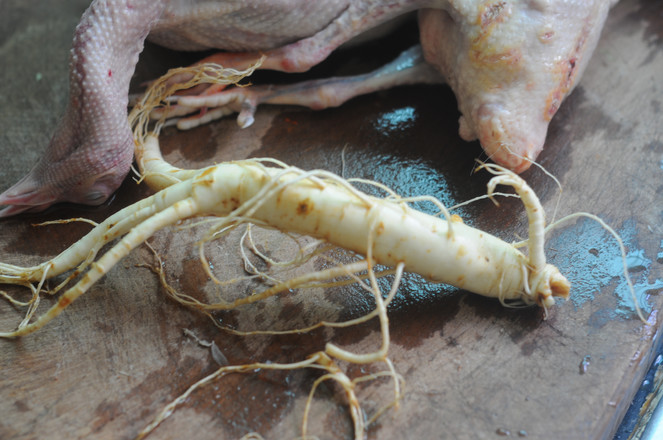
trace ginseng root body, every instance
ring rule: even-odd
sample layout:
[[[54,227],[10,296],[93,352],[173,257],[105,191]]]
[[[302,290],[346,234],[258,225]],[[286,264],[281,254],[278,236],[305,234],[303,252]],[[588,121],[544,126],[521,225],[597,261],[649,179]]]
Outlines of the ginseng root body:
[[[512,245],[450,217],[442,207],[446,219],[414,210],[402,199],[395,197],[380,199],[362,193],[339,177],[324,171],[304,171],[272,161],[248,160],[221,164],[200,170],[180,170],[169,165],[161,158],[156,137],[148,136],[138,158],[149,185],[161,191],[124,209],[97,226],[78,242],[53,259],[38,266],[26,268],[4,264],[0,266],[0,282],[32,285],[77,267],[75,274],[86,272],[75,285],[62,294],[57,304],[33,322],[23,321],[16,331],[0,333],[4,337],[19,336],[40,328],[86,291],[121,259],[160,229],[192,217],[214,216],[219,218],[214,230],[245,222],[251,222],[289,232],[309,235],[366,256],[371,265],[377,263],[387,266],[403,265],[405,270],[417,273],[432,281],[448,283],[481,295],[498,298],[502,301],[518,300],[548,308],[554,304],[554,296],[567,297],[570,285],[555,267],[546,263],[543,251],[543,209],[525,182],[513,173],[493,165],[485,167],[497,175],[489,182],[489,195],[495,186],[502,183],[513,186],[526,204],[530,225],[529,258]],[[97,260],[96,255],[103,245],[119,238],[118,242]],[[253,295],[243,302],[259,301],[261,295]],[[220,304],[214,308],[230,308],[236,306]]]

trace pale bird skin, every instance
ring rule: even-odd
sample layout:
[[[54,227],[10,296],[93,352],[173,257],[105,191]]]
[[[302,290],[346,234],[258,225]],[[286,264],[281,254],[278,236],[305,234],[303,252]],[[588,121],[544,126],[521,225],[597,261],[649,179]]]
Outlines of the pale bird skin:
[[[28,211],[39,211],[61,201],[95,205],[104,202],[119,186],[132,165],[134,144],[127,118],[129,84],[146,37],[161,45],[180,50],[220,49],[231,52],[215,58],[227,67],[244,68],[266,53],[262,68],[290,72],[305,71],[323,60],[340,45],[378,25],[409,12],[419,11],[421,49],[413,49],[375,74],[342,81],[323,81],[313,94],[311,84],[268,93],[258,88],[226,91],[212,103],[240,112],[239,123],[248,126],[259,103],[288,103],[320,108],[339,104],[356,95],[401,84],[447,82],[455,92],[460,110],[459,133],[464,140],[478,139],[486,153],[493,161],[520,173],[527,169],[543,148],[549,122],[581,76],[596,45],[613,0],[226,0],[95,0],[84,14],[75,33],[70,59],[70,97],[65,113],[41,160],[21,181],[0,195],[1,217]],[[191,96],[183,108],[211,105]]]

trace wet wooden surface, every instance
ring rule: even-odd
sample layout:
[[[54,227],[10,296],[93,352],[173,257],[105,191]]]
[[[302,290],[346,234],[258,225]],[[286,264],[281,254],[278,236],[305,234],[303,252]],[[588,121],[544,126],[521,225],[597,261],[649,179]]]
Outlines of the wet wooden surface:
[[[585,220],[570,223],[549,239],[548,256],[573,282],[572,299],[555,307],[546,321],[538,309],[507,310],[494,301],[408,277],[390,310],[392,340],[390,358],[407,383],[400,409],[387,412],[369,431],[369,438],[500,438],[508,431],[513,438],[610,439],[640,381],[658,341],[663,273],[663,92],[659,76],[663,69],[663,6],[659,1],[622,1],[612,12],[603,37],[582,82],[554,118],[541,162],[564,186],[556,217],[584,210],[604,218],[625,238],[634,285],[652,312],[647,328],[635,318],[627,301],[616,244],[595,223]],[[372,350],[380,343],[375,322],[347,330],[320,330],[301,335],[239,337],[219,331],[207,318],[169,301],[154,274],[141,265],[154,262],[149,251],[143,247],[133,252],[86,294],[43,330],[18,340],[0,340],[0,439],[131,438],[169,402],[218,366],[210,351],[182,332],[187,328],[202,340],[214,341],[231,364],[297,361],[333,342],[356,351]],[[281,107],[262,108],[252,129],[240,131],[232,120],[219,121],[185,133],[167,130],[161,140],[167,158],[178,165],[192,167],[243,157],[274,157],[306,169],[323,168],[352,177],[374,178],[405,194],[434,194],[450,205],[483,194],[489,176],[472,173],[475,157],[483,158],[477,144],[459,141],[454,96],[444,85],[402,88],[356,99],[340,108],[318,112]],[[73,29],[87,1],[59,3],[11,0],[0,4],[0,146],[3,158],[0,187],[8,187],[29,168],[47,142],[67,99],[67,54]],[[312,371],[279,372],[259,371],[254,374],[230,375],[195,393],[153,434],[153,438],[238,438],[253,430],[270,439],[297,437],[307,395],[319,373]],[[82,215],[97,221],[150,193],[128,179],[112,202],[98,209],[64,208],[0,222],[0,261],[32,265],[58,254],[90,228],[83,224],[34,227],[33,223]],[[356,288],[295,294],[218,317],[239,329],[290,328],[321,320],[354,318],[370,308],[370,298]],[[202,229],[167,229],[152,240],[164,259],[172,283],[200,297],[215,292],[197,260],[193,243]],[[329,383],[317,391],[309,424],[311,433],[326,439],[351,437],[351,424],[341,390]],[[509,240],[526,234],[524,214],[517,201],[509,200],[496,207],[484,200],[458,212],[470,223]],[[408,33],[368,49],[335,56],[314,74],[344,74],[388,58],[417,34]],[[219,275],[234,276],[242,271],[229,240],[208,249]],[[524,174],[551,214],[559,200],[555,184],[538,169]],[[159,74],[174,54],[148,46],[137,74],[144,79]],[[366,410],[372,411],[388,400],[388,383],[372,384],[358,391]],[[0,306],[0,328],[10,330],[21,320],[17,311],[3,302]],[[269,253],[281,250],[281,240],[269,235],[262,244]],[[379,366],[349,367],[353,378]]]

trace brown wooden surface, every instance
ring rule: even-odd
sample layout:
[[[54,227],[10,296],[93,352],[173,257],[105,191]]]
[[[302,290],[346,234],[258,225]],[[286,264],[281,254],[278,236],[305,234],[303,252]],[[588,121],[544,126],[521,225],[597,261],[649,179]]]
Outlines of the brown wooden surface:
[[[624,236],[631,258],[632,275],[639,290],[649,288],[652,326],[645,328],[621,302],[623,284],[615,265],[619,254],[611,239],[589,220],[571,223],[549,239],[548,256],[570,276],[573,299],[559,304],[545,321],[539,309],[510,310],[497,302],[408,278],[391,309],[391,359],[408,384],[399,410],[387,412],[369,432],[369,438],[497,438],[501,429],[533,439],[609,439],[641,379],[658,339],[663,271],[663,88],[663,6],[660,2],[624,0],[612,12],[601,43],[581,83],[553,121],[541,162],[564,186],[557,217],[583,210],[599,215]],[[356,351],[369,350],[379,343],[375,324],[344,331],[323,330],[297,336],[243,338],[220,332],[203,316],[175,304],[165,296],[154,274],[139,264],[153,262],[149,251],[139,248],[112,270],[110,274],[43,330],[18,340],[0,340],[0,439],[131,438],[167,403],[217,367],[209,351],[182,333],[184,328],[217,345],[231,363],[299,360],[331,341]],[[403,88],[356,99],[341,108],[318,112],[280,107],[260,109],[255,126],[242,132],[230,118],[186,133],[167,131],[161,141],[167,158],[180,166],[197,166],[234,158],[270,156],[304,168],[324,168],[339,173],[345,146],[345,175],[374,178],[406,194],[432,193],[450,204],[484,194],[488,175],[472,173],[475,157],[482,157],[478,145],[461,142],[457,134],[457,113],[452,93],[444,86]],[[0,6],[0,145],[3,161],[0,184],[3,189],[19,178],[44,148],[66,101],[68,50],[73,29],[87,1],[49,2],[4,0]],[[253,430],[270,439],[296,437],[307,393],[318,374],[308,371],[262,373],[229,376],[196,393],[155,432],[152,438],[238,438]],[[0,261],[32,265],[58,254],[89,228],[82,224],[33,228],[30,223],[82,215],[98,221],[150,192],[128,180],[111,203],[94,210],[66,207],[39,215],[0,222]],[[245,329],[272,327],[288,328],[322,319],[348,319],[368,310],[367,295],[348,289],[287,297],[221,316],[226,323]],[[200,296],[212,291],[191,247],[196,230],[168,230],[158,234],[153,242],[164,257],[173,283]],[[484,200],[461,211],[467,221],[511,241],[525,233],[523,212],[515,199],[496,207]],[[351,434],[351,423],[339,388],[329,385],[318,390],[310,423],[312,433],[322,438],[348,438]],[[334,57],[317,73],[343,73],[391,57],[390,50],[407,43],[400,38]],[[537,169],[524,174],[552,214],[558,194],[552,181]],[[148,46],[138,73],[143,79],[159,74],[174,54]],[[220,272],[231,275],[242,271],[226,245],[209,250]],[[359,393],[367,409],[375,409],[385,396],[385,388],[370,384]],[[4,302],[0,306],[0,327],[6,331],[18,324],[19,314]],[[271,237],[263,246],[275,252],[281,245]],[[589,363],[582,373],[581,363],[588,355]]]

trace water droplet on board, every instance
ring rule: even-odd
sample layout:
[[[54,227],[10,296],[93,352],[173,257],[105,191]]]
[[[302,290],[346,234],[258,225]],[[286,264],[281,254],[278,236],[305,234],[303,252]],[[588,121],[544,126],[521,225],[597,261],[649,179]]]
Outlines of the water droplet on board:
[[[579,366],[579,372],[581,375],[586,374],[590,366],[591,356],[587,355],[585,356],[584,356]]]
[[[458,198],[460,190],[453,182],[448,181],[446,176],[437,169],[434,163],[428,160],[416,157],[408,157],[404,158],[392,153],[376,154],[372,153],[370,157],[362,154],[356,154],[351,157],[352,163],[348,163],[345,173],[348,176],[366,178],[379,182],[389,182],[389,187],[402,197],[419,196],[423,194],[430,195],[438,199],[447,207],[453,206],[462,201]],[[432,215],[439,215],[439,209],[430,202],[415,202],[410,204],[416,209]],[[371,195],[384,197],[385,193],[369,185],[357,184],[357,188]],[[460,208],[453,211],[471,224],[467,209]],[[370,173],[365,172],[370,169]]]
[[[661,366],[659,365],[663,364],[663,355],[659,354],[656,358],[653,364],[656,367]]]
[[[398,131],[402,131],[412,126],[416,118],[416,112],[414,107],[407,106],[407,107],[400,108],[386,113],[381,114],[379,118],[373,124],[376,130],[387,137],[394,132]]]

